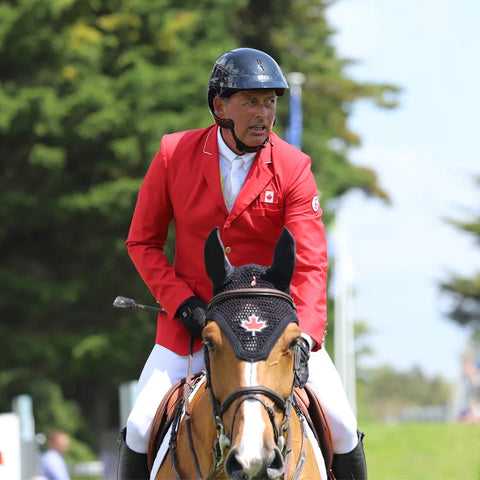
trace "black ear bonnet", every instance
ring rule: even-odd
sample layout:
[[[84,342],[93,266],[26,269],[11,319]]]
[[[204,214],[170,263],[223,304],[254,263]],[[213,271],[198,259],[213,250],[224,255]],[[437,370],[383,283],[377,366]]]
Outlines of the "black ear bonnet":
[[[226,258],[217,229],[210,233],[205,246],[205,263],[208,274],[213,284],[214,296],[207,312],[207,321],[212,320],[218,324],[229,340],[237,357],[249,361],[265,360],[289,323],[294,322],[298,324],[298,320],[293,302],[290,297],[290,284],[295,262],[295,245],[291,233],[285,228],[277,244],[272,265],[268,267],[252,264],[234,268]]]

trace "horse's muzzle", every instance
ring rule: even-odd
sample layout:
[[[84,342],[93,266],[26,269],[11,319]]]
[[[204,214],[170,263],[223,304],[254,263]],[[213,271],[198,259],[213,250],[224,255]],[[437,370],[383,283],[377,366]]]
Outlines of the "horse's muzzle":
[[[284,468],[284,460],[280,451],[276,446],[270,452],[267,458],[260,458],[256,461],[247,460],[241,457],[237,448],[232,448],[226,458],[225,463],[225,471],[229,477],[235,480],[275,480],[283,474]]]

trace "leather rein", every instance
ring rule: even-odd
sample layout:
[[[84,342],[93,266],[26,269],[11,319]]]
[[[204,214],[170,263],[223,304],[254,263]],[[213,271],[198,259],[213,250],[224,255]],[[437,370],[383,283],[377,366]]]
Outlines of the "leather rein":
[[[272,426],[276,445],[282,453],[287,471],[287,467],[291,450],[291,435],[287,435],[290,430],[289,424],[292,404],[300,419],[303,415],[294,395],[294,383],[286,400],[274,391],[261,385],[257,386],[241,387],[233,391],[223,402],[219,402],[214,393],[211,382],[210,359],[208,348],[204,345],[204,359],[206,375],[206,387],[209,391],[213,417],[215,424],[217,435],[214,446],[212,447],[214,460],[207,479],[212,479],[225,460],[225,453],[231,444],[231,438],[225,434],[225,428],[223,422],[223,414],[237,401],[234,412],[230,431],[233,432],[236,416],[241,404],[247,400],[255,400],[260,402],[266,410]],[[183,398],[179,403],[172,430],[169,446],[171,460],[177,480],[182,480],[179,474],[175,457],[176,441],[182,413],[185,414],[186,427],[189,446],[197,475],[199,480],[204,480],[201,471],[194,445],[191,423],[189,395],[195,386],[195,379],[191,372],[193,356],[193,336],[190,343],[189,364]],[[236,298],[266,296],[280,298],[289,302],[295,309],[295,305],[290,295],[277,289],[265,288],[247,288],[221,292],[213,297],[210,303],[209,308],[225,300]],[[301,421],[303,434],[301,451],[292,480],[297,479],[305,462],[307,433],[305,427],[305,422]],[[283,414],[283,419],[279,429],[275,423],[275,409],[261,397],[266,397],[276,405]],[[298,368],[299,355],[295,352],[295,368]]]

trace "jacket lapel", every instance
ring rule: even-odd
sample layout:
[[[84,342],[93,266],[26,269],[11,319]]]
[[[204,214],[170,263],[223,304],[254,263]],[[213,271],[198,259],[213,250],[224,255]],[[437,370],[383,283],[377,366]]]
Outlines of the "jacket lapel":
[[[221,207],[225,214],[228,214],[223,195],[220,178],[219,153],[217,139],[217,132],[218,126],[214,126],[209,131],[203,144],[203,148],[200,154],[201,156],[201,167],[209,189],[213,197],[219,206]]]
[[[272,162],[271,149],[271,145],[268,141],[265,148],[259,151],[251,167],[244,184],[235,203],[230,215],[236,217],[242,213],[261,193],[272,179],[273,175],[273,170],[269,166]]]

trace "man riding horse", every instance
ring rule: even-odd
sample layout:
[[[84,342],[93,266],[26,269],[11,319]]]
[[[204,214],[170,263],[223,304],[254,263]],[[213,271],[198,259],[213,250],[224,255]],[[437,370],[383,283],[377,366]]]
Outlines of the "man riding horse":
[[[208,105],[216,123],[210,127],[165,135],[141,186],[126,245],[131,258],[144,281],[166,312],[158,315],[156,342],[140,376],[135,402],[122,435],[119,464],[119,479],[141,479],[149,477],[146,454],[152,419],[162,398],[172,385],[187,373],[190,336],[195,337],[192,369],[194,373],[204,369],[200,335],[204,326],[207,303],[212,299],[212,288],[203,263],[203,245],[210,231],[217,226],[231,265],[257,264],[270,265],[276,242],[285,226],[289,229],[296,241],[296,265],[291,285],[291,293],[296,305],[302,336],[302,362],[295,382],[301,387],[307,381],[325,407],[331,426],[335,453],[333,468],[336,478],[366,479],[366,468],[361,436],[357,431],[357,424],[334,366],[322,345],[326,320],[327,247],[316,185],[311,169],[311,160],[307,155],[284,141],[272,131],[275,120],[277,98],[289,88],[280,68],[273,58],[263,52],[248,48],[241,48],[226,53],[217,60],[211,73],[208,90]],[[175,259],[172,267],[163,251],[171,220],[175,227]]]

